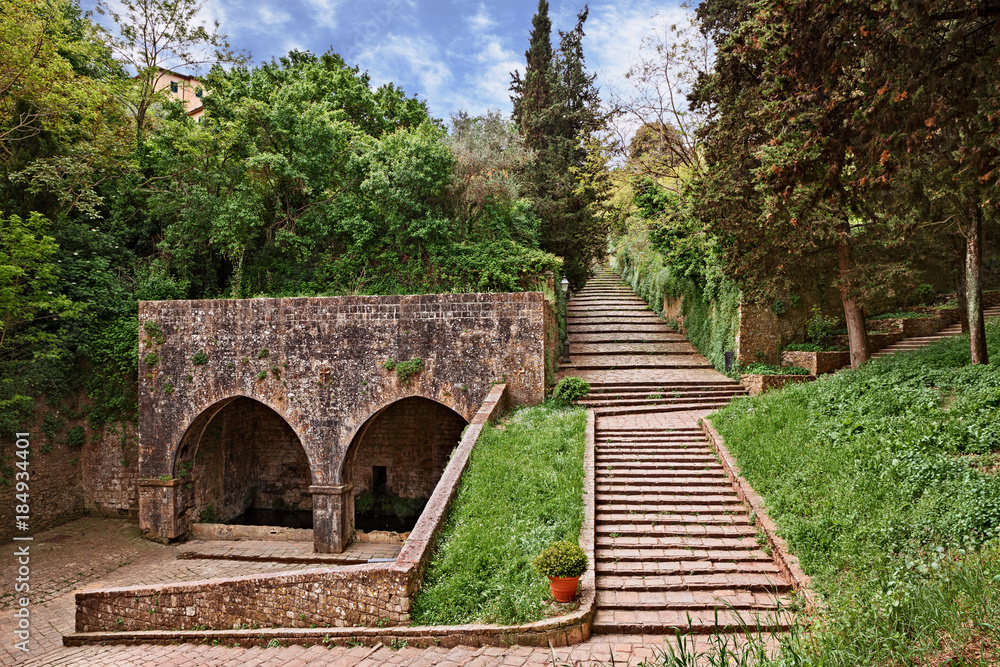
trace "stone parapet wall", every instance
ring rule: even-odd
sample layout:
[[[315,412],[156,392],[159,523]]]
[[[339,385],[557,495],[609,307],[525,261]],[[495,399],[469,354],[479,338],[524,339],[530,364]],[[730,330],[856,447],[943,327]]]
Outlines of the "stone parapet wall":
[[[781,365],[798,367],[807,369],[812,376],[833,372],[845,366],[850,365],[850,351],[813,352],[799,351],[786,351],[781,354]]]

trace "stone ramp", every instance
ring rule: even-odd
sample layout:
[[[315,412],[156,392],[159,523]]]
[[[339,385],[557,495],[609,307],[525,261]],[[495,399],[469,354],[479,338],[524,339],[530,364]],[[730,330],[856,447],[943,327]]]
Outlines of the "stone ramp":
[[[578,403],[593,408],[596,414],[595,457],[597,613],[593,627],[595,634],[671,634],[675,631],[699,633],[784,630],[789,627],[792,585],[758,538],[758,531],[696,420],[745,392],[745,388],[714,369],[676,330],[654,315],[617,276],[603,269],[569,303],[570,363],[561,367],[560,374],[581,377],[591,383],[591,392]]]

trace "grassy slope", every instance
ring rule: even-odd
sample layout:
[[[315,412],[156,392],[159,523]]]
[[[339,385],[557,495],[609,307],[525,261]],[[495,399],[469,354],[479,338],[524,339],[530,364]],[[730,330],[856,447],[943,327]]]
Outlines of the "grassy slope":
[[[955,339],[921,352],[877,360],[861,370],[844,372],[755,398],[737,400],[712,418],[751,484],[765,497],[770,512],[832,610],[825,620],[827,630],[809,652],[814,659],[791,664],[906,664],[907,656],[941,654],[940,639],[967,645],[992,636],[994,649],[1000,653],[1000,554],[996,539],[1000,532],[1000,476],[987,470],[1000,461],[1000,324],[993,322],[987,332],[994,366],[968,368],[968,339]]]
[[[581,409],[564,409],[548,405],[521,409],[500,426],[487,428],[474,450],[439,546],[413,606],[414,624],[444,624],[482,622],[503,624],[528,622],[541,619],[549,593],[547,580],[532,569],[532,560],[550,542],[563,539],[578,541],[583,515],[582,496],[584,439],[586,412]]]

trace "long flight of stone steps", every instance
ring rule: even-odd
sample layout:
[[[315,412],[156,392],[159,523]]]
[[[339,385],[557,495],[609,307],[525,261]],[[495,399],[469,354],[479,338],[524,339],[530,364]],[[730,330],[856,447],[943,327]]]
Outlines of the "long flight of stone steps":
[[[597,417],[595,438],[597,614],[593,632],[600,634],[653,634],[679,631],[708,632],[746,629],[780,630],[788,627],[791,586],[762,545],[745,509],[701,430],[693,425],[666,428],[649,424],[665,415],[706,414],[746,391],[713,368],[682,335],[659,318],[615,274],[602,269],[567,305],[571,363],[561,366],[561,374],[586,378],[592,392],[578,403],[594,408]]]
[[[940,330],[930,336],[918,336],[905,338],[893,344],[886,347],[872,355],[873,359],[898,352],[917,350],[947,338],[962,335],[961,323],[956,323]],[[995,306],[984,310],[984,319],[1000,317],[1000,306]]]

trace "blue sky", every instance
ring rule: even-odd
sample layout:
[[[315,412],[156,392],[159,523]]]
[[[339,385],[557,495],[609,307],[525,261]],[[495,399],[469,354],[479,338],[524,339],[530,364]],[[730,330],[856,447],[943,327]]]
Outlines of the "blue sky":
[[[524,56],[537,0],[509,0],[505,2],[470,2],[454,0],[287,0],[280,2],[257,0],[205,0],[202,15],[206,21],[217,20],[233,46],[250,51],[255,62],[265,62],[294,48],[320,53],[332,49],[370,73],[374,84],[391,82],[426,101],[433,116],[445,119],[462,108],[476,115],[494,107],[509,113],[509,72],[524,68]],[[643,38],[653,29],[678,20],[682,14],[677,1],[625,0],[591,2],[584,46],[588,67],[596,73],[603,90],[620,82]],[[571,30],[584,1],[550,0],[550,13],[555,29]],[[84,10],[93,9],[95,0],[80,0]]]

